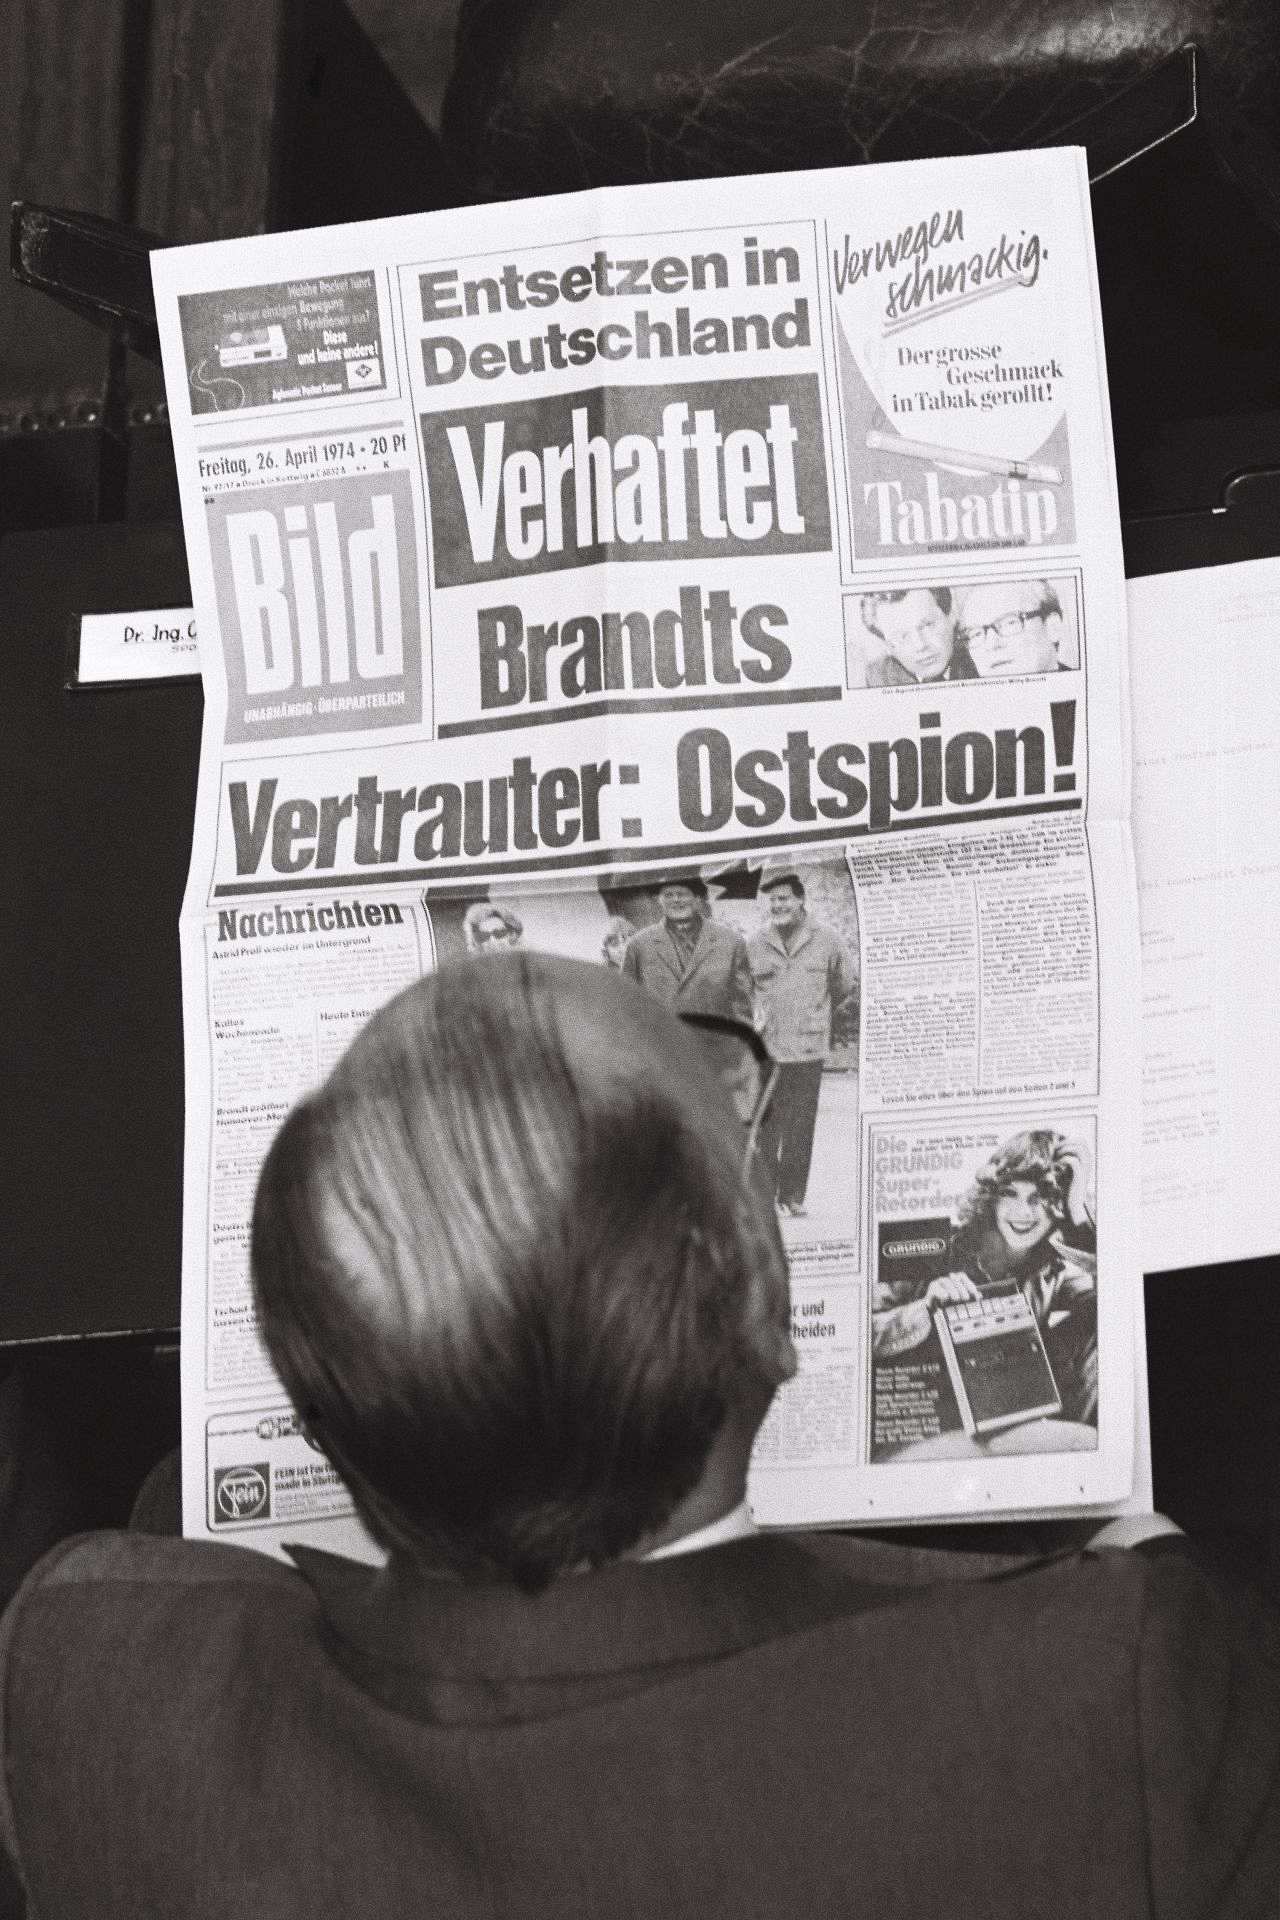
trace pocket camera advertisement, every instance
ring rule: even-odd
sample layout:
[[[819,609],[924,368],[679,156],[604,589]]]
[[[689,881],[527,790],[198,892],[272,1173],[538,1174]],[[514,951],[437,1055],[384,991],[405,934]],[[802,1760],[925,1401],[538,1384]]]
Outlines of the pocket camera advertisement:
[[[852,554],[859,560],[1007,549],[1035,552],[1075,545],[1077,533],[1069,427],[1074,361],[1064,284],[1089,272],[1073,246],[1071,228],[1032,164],[997,199],[937,191],[903,194],[891,218],[881,201],[876,218],[827,223],[827,247],[849,491]]]
[[[388,384],[375,278],[371,270],[310,276],[274,284],[187,295],[178,300],[192,414],[226,413],[292,402],[312,403],[385,390]]]

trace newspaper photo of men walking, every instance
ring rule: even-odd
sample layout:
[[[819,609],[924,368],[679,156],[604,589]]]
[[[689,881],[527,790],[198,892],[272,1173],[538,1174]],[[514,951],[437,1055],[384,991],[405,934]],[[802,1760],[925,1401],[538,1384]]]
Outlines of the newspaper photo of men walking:
[[[731,1023],[760,1038],[775,1069],[769,1103],[759,1120],[756,1153],[788,1240],[851,1240],[858,1114],[859,942],[855,895],[844,859],[673,868],[627,886],[425,900],[441,957],[482,954],[526,945],[607,964],[677,1013]],[[705,1038],[744,1114],[754,1076],[729,1034]]]
[[[671,873],[660,876],[655,886],[612,894],[611,942],[617,940],[616,923],[634,917],[638,926],[622,951],[621,971],[677,1010],[712,1014],[754,1026],[778,1069],[770,1103],[759,1132],[758,1153],[787,1237],[847,1237],[857,1119],[857,1060],[860,974],[856,904],[845,861],[831,859]]]
[[[806,1199],[824,1070],[837,1039],[856,1037],[857,971],[843,939],[809,913],[805,883],[797,870],[766,875],[760,889],[767,906],[768,922],[747,946],[758,1028],[779,1068],[777,1087],[765,1134],[764,1149],[779,1214],[801,1219],[807,1215]]]
[[[698,1012],[751,1022],[751,983],[746,946],[741,935],[711,915],[707,884],[697,873],[675,873],[659,878],[654,891],[660,919],[634,934],[624,947],[621,973],[679,1012]]]

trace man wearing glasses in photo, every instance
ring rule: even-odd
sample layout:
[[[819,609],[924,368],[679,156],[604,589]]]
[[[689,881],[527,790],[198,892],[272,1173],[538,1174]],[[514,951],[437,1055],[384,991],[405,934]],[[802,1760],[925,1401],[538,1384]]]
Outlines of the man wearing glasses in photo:
[[[1280,1876],[1280,1623],[1201,1568],[1178,1530],[1153,1518],[1104,1524],[1084,1550],[1035,1559],[821,1534],[755,1532],[746,1498],[748,1458],[776,1392],[794,1373],[786,1265],[772,1205],[698,1029],[600,964],[516,952],[427,975],[374,1016],[323,1085],[292,1110],[266,1158],[254,1203],[250,1260],[265,1347],[308,1435],[341,1475],[387,1562],[375,1569],[294,1543],[290,1565],[234,1545],[111,1532],[66,1541],[31,1574],[0,1630],[0,1835],[41,1919],[152,1920],[182,1915],[563,1920],[911,1917],[1263,1915]],[[822,1414],[810,1391],[779,1420],[772,1458]],[[754,1036],[711,1031],[752,1059],[759,1119],[770,1073]]]
[[[958,607],[958,634],[980,678],[1020,675],[1038,675],[1070,670],[1058,655],[1065,627],[1060,598],[1051,584],[1042,578],[973,586],[962,593]]]

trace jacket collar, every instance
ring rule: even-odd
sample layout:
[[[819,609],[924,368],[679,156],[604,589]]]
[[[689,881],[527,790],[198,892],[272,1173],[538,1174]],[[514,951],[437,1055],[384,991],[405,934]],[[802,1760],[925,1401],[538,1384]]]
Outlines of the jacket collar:
[[[696,935],[691,947],[689,971],[699,964],[715,943],[714,924],[708,914],[701,914]],[[682,964],[681,950],[665,919],[658,923],[663,937],[663,950],[674,969],[678,972]]]
[[[772,945],[779,953],[788,958],[792,957],[806,946],[813,935],[813,925],[806,909],[805,917],[801,920],[797,938],[794,945],[788,946],[779,930],[770,922],[765,928],[763,936],[767,944]]]
[[[755,1536],[693,1554],[652,1562],[620,1562],[600,1571],[561,1578],[540,1596],[529,1597],[508,1586],[426,1578],[395,1558],[379,1570],[301,1545],[286,1549],[318,1599],[329,1651],[350,1678],[388,1707],[439,1723],[491,1724],[526,1719],[635,1692],[692,1665],[713,1661],[779,1636],[904,1597],[901,1587],[860,1583],[845,1569],[777,1536]]]

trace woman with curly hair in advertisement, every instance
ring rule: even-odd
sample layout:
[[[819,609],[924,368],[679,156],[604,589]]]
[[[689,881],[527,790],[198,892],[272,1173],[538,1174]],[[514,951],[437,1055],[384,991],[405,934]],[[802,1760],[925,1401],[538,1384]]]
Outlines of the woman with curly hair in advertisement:
[[[1019,1132],[1004,1143],[980,1169],[959,1204],[955,1226],[935,1277],[898,1286],[882,1280],[876,1289],[873,1335],[875,1357],[879,1362],[921,1346],[932,1334],[935,1309],[982,1297],[987,1289],[1015,1283],[1033,1310],[1062,1400],[1061,1419],[1083,1426],[1097,1426],[1096,1242],[1089,1152],[1084,1143],[1049,1128]]]

